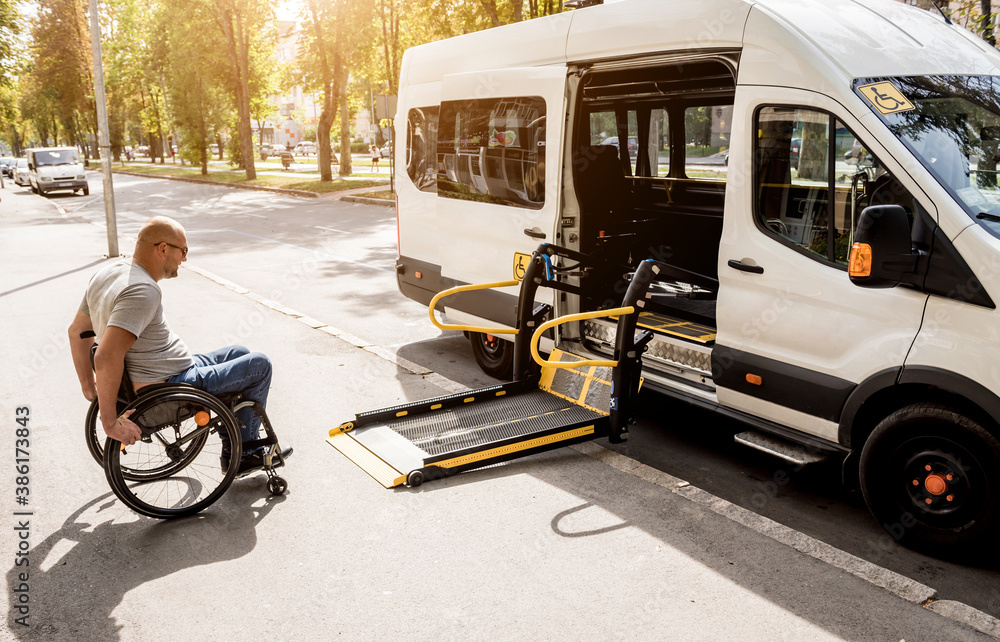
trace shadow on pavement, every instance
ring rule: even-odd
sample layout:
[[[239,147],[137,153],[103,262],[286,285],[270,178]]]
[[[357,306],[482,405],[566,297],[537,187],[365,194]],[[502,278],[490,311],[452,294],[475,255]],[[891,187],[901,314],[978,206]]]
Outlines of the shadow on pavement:
[[[257,546],[256,526],[284,497],[263,496],[264,505],[256,506],[262,498],[261,487],[255,484],[234,484],[214,506],[195,516],[167,521],[141,517],[124,508],[110,492],[87,503],[68,517],[61,528],[30,548],[30,566],[12,567],[7,574],[7,583],[12,589],[19,585],[19,573],[29,572],[30,602],[30,629],[15,624],[18,613],[12,608],[8,624],[16,639],[29,640],[77,639],[118,640],[120,628],[112,614],[128,592],[150,582],[193,567],[238,559],[250,553]],[[187,595],[164,596],[147,606],[148,624],[158,628],[171,626],[171,600],[188,600],[207,594],[193,591]]]
[[[6,291],[0,292],[0,297],[5,296],[34,287],[48,282],[57,279],[85,270],[92,268],[108,260],[107,258],[101,258],[80,267],[65,271],[59,274],[44,278],[28,284],[11,289]]]

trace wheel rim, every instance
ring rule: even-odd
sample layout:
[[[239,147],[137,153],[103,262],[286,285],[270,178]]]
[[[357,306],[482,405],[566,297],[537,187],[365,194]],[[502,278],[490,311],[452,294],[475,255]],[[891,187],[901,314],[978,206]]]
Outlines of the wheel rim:
[[[153,517],[175,517],[192,514],[212,504],[228,488],[238,468],[241,451],[236,422],[227,408],[203,393],[193,391],[189,393],[171,393],[166,405],[168,413],[173,410],[172,405],[178,404],[177,422],[152,419],[157,428],[146,438],[120,451],[118,442],[108,441],[110,449],[105,456],[105,470],[114,492],[124,503],[137,512]],[[140,425],[161,413],[164,404],[155,398],[138,399],[134,417]],[[224,433],[232,451],[227,468],[221,468],[220,461],[225,448],[220,436]],[[213,417],[202,426],[194,420],[199,411],[209,411]]]
[[[979,461],[965,446],[947,439],[923,437],[904,441],[893,452],[891,469],[897,472],[897,502],[904,511],[911,514],[919,522],[933,529],[949,531],[960,531],[972,526],[987,510],[990,492],[988,478]]]
[[[489,334],[481,334],[480,342],[485,356],[493,360],[498,360],[501,358],[504,347],[502,343],[504,341],[497,336]]]

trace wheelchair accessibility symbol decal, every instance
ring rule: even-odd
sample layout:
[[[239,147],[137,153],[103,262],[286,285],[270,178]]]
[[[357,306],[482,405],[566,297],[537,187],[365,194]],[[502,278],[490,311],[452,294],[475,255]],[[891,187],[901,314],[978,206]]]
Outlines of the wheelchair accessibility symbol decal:
[[[527,267],[531,258],[530,254],[515,252],[513,259],[513,275],[516,280],[521,281],[523,278]]]
[[[859,93],[883,115],[887,115],[915,109],[913,104],[909,102],[892,82],[884,81],[858,87]]]

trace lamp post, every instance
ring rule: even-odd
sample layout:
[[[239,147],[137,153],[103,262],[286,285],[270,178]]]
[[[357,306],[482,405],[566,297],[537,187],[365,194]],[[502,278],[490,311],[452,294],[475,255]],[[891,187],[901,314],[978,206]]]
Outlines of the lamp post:
[[[100,40],[100,29],[97,5],[97,0],[89,0],[95,84],[95,98],[98,114],[98,129],[99,147],[103,179],[103,186],[108,244],[108,257],[118,257],[119,251],[112,174],[108,123]]]

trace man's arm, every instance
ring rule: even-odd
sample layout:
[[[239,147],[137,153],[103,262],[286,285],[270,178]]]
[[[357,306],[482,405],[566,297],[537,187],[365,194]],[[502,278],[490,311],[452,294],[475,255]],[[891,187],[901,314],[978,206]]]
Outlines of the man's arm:
[[[108,326],[104,334],[95,354],[96,384],[102,424],[105,432],[108,436],[129,446],[139,439],[141,432],[138,426],[127,418],[134,412],[129,411],[117,417],[117,394],[124,370],[124,356],[138,338],[132,333],[115,326]]]
[[[91,317],[79,309],[68,330],[72,357],[83,394],[88,401],[93,401],[97,396],[97,391],[94,371],[90,361],[90,351],[94,341],[93,336],[82,338],[81,334],[94,332]]]

